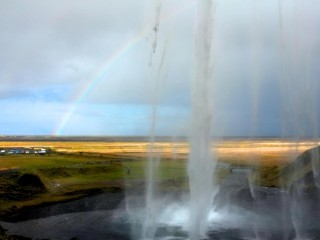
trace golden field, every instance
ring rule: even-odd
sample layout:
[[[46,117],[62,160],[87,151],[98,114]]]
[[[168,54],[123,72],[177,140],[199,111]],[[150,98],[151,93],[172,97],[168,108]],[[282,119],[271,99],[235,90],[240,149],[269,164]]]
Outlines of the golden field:
[[[113,142],[75,141],[4,141],[0,143],[0,148],[29,147],[42,147],[49,148],[57,152],[69,154],[77,154],[103,156],[113,156],[119,158],[140,158],[145,159],[150,152],[162,158],[169,159],[187,159],[189,151],[189,144],[186,142],[155,142],[157,143],[125,141]],[[319,145],[318,141],[307,140],[298,142],[289,140],[276,140],[272,139],[268,140],[255,139],[249,140],[243,140],[230,140],[213,142],[212,151],[219,160],[239,164],[260,164],[265,165],[284,164],[294,160],[299,155],[303,152],[309,149]]]

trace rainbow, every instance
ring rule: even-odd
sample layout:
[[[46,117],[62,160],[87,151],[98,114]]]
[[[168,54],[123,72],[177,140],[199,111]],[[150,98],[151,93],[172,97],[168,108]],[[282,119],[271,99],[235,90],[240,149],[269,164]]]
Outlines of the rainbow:
[[[95,69],[96,74],[85,83],[75,96],[73,101],[69,104],[68,109],[65,114],[60,121],[58,125],[55,129],[52,135],[56,135],[57,136],[62,134],[68,123],[72,117],[76,112],[79,106],[87,96],[89,96],[91,92],[95,89],[98,84],[102,82],[103,78],[114,64],[118,61],[132,49],[141,39],[144,35],[140,33],[134,36],[126,41],[126,42],[113,52],[113,54],[99,67]]]
[[[105,79],[104,77],[116,62],[117,62],[127,54],[140,42],[145,38],[150,31],[149,26],[151,25],[147,24],[142,31],[138,32],[134,35],[128,39],[118,48],[101,64],[95,70],[92,78],[88,79],[82,87],[74,97],[70,104],[68,105],[67,110],[54,129],[51,135],[57,136],[62,135],[71,119],[77,111],[80,105],[86,97],[88,97],[93,90]],[[179,8],[174,9],[174,10],[160,19],[161,22],[165,22],[172,19],[176,17],[189,8],[197,1],[195,0],[190,0],[192,1],[179,5]]]

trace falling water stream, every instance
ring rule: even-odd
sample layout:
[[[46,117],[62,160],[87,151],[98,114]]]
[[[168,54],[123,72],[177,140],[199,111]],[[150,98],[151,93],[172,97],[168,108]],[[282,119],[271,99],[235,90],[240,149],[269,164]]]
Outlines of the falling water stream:
[[[195,34],[196,38],[196,63],[195,76],[192,85],[192,119],[190,135],[190,153],[188,165],[189,182],[190,190],[190,218],[189,235],[190,239],[200,239],[206,237],[208,214],[213,205],[213,193],[215,192],[213,188],[213,173],[215,162],[211,152],[212,117],[211,97],[210,91],[212,79],[211,59],[212,47],[213,15],[212,0],[205,0],[203,1],[198,1],[197,18],[196,30]]]
[[[149,63],[149,68],[151,79],[155,79],[155,87],[152,101],[151,122],[150,140],[148,154],[147,174],[146,199],[146,215],[144,225],[142,231],[142,238],[146,240],[154,238],[156,230],[157,224],[157,217],[158,211],[157,202],[155,198],[156,190],[156,169],[158,165],[159,160],[155,153],[155,134],[160,90],[160,82],[161,70],[163,65],[163,61],[165,54],[163,54],[159,66],[155,66],[154,62],[154,58],[157,52],[158,42],[158,35],[160,28],[160,16],[162,4],[161,0],[154,0],[152,4],[155,10],[155,15],[153,24],[151,25],[152,29],[151,34],[152,38],[151,47],[151,53]]]
[[[193,80],[191,88],[192,110],[192,114],[190,136],[190,152],[188,164],[188,172],[190,192],[189,209],[189,238],[193,240],[205,238],[208,228],[208,223],[209,213],[213,206],[214,193],[218,190],[214,189],[213,178],[213,174],[216,162],[214,157],[211,152],[212,115],[211,108],[211,93],[210,89],[212,85],[212,49],[213,17],[213,0],[198,1],[196,18],[195,37],[195,67]],[[146,220],[144,225],[143,236],[144,239],[153,239],[155,235],[157,224],[156,219],[159,214],[156,204],[155,193],[155,175],[156,159],[153,152],[155,132],[156,114],[158,101],[156,96],[153,106],[151,138],[151,147],[149,151],[149,156],[147,176],[146,203]],[[153,38],[151,50],[150,64],[151,68],[155,69],[153,58],[156,53],[157,47],[158,32],[160,27],[160,19],[161,1],[154,1],[155,13],[155,21],[152,27],[153,34]],[[159,87],[159,76],[163,61],[162,57],[158,72],[153,71],[156,82],[157,91]]]

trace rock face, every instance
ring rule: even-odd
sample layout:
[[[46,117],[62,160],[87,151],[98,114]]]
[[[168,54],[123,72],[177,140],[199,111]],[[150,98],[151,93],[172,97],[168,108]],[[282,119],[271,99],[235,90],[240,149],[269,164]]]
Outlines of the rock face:
[[[248,178],[248,173],[242,172],[234,172],[225,178],[223,182],[220,187],[220,190],[216,198],[215,202],[218,208],[228,207],[229,205],[233,205],[249,209],[253,208],[256,204],[263,204],[263,202],[267,202],[271,199],[273,199],[281,193],[279,188],[275,188],[261,187],[253,185],[250,185]]]
[[[292,218],[297,230],[303,232],[304,229],[320,230],[320,224],[318,219],[320,218],[320,151],[320,147],[315,147],[303,153],[291,164],[286,167],[283,171],[283,177],[288,183],[288,189],[290,197],[290,209]]]
[[[281,174],[282,178],[285,183],[287,188],[290,189],[290,192],[295,191],[312,191],[320,188],[320,147],[316,147],[306,151],[299,156],[298,156],[296,160],[287,166],[283,169]]]
[[[228,176],[222,184],[217,200],[218,207],[229,209],[229,211],[239,211],[236,209],[241,209],[248,217],[250,223],[254,222],[259,225],[257,229],[262,232],[273,233],[279,234],[278,238],[268,237],[262,239],[320,239],[320,222],[319,224],[320,215],[320,146],[307,151],[302,154],[293,162],[284,168],[279,176],[279,181],[283,182],[283,188],[271,188],[252,185],[249,184],[247,175],[243,173],[233,173]],[[267,226],[272,230],[266,230]],[[253,216],[258,216],[255,220]]]

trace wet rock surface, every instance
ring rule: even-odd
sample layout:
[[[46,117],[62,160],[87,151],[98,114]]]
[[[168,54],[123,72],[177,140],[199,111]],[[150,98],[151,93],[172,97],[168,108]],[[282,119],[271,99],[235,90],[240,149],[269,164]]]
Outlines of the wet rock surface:
[[[113,188],[108,192],[102,192],[102,190],[92,190],[91,196],[75,200],[64,202],[52,204],[43,204],[38,206],[28,207],[23,208],[16,212],[3,217],[3,221],[12,222],[26,221],[32,219],[38,219],[58,215],[70,213],[84,212],[115,209],[123,201],[124,197],[124,192],[117,188]]]
[[[34,209],[42,217],[12,223],[6,222],[0,222],[0,225],[9,230],[8,234],[13,235],[18,235],[36,239],[50,239],[69,240],[73,238],[80,240],[103,239],[114,240],[112,239],[125,240],[129,239],[136,240],[140,240],[137,231],[143,227],[142,224],[143,215],[137,216],[133,219],[128,215],[128,211],[122,201],[125,200],[123,193],[113,193],[101,194],[92,197],[45,207],[41,209]],[[316,215],[312,214],[313,209],[312,200],[308,203],[304,199],[307,195],[300,202],[296,199],[297,206],[288,204],[290,195],[286,193],[277,192],[273,189],[267,197],[264,193],[259,200],[255,200],[251,195],[250,189],[246,188],[242,188],[233,197],[237,196],[246,199],[238,199],[237,205],[228,203],[227,208],[221,212],[222,219],[217,219],[218,225],[211,227],[208,233],[208,238],[218,240],[226,239],[231,240],[258,239],[265,240],[288,240],[299,239],[320,240],[319,224]],[[178,225],[171,224],[158,227],[155,239],[184,239],[188,239],[187,231]],[[139,211],[143,209],[143,195],[134,200]],[[223,216],[230,214],[225,220]],[[305,222],[298,222],[302,218]],[[138,209],[130,209],[135,212]]]

